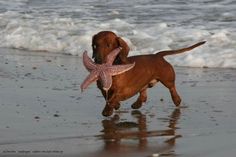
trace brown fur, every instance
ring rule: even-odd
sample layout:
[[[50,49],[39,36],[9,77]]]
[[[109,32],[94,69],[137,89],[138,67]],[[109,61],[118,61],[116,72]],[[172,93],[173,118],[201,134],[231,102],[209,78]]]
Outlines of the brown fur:
[[[118,56],[115,60],[114,64],[124,64],[131,63],[135,62],[135,67],[132,69],[122,74],[114,76],[112,85],[107,94],[105,92],[102,88],[100,81],[97,81],[98,88],[102,91],[104,97],[107,98],[107,102],[102,114],[105,116],[109,116],[112,115],[114,109],[118,109],[120,106],[120,102],[129,98],[133,96],[138,93],[140,93],[139,97],[132,105],[132,109],[137,109],[141,107],[143,102],[146,102],[147,98],[147,88],[153,87],[155,83],[160,81],[163,85],[169,89],[172,99],[175,105],[179,106],[181,102],[181,99],[176,90],[175,83],[175,73],[173,68],[163,57],[167,55],[171,55],[186,52],[184,51],[189,51],[205,43],[206,42],[200,42],[192,46],[185,48],[177,50],[162,51],[156,54],[142,55],[127,57],[129,52],[129,47],[124,40],[119,37],[114,33],[109,31],[104,31],[94,35],[92,41],[93,53],[93,57],[96,63],[104,63],[106,55],[116,48],[122,47],[122,49]]]

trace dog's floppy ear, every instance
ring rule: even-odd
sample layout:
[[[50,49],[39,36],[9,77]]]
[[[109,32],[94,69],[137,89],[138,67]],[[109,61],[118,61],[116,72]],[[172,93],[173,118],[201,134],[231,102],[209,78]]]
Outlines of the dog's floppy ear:
[[[119,56],[120,60],[124,63],[127,62],[127,57],[130,49],[126,42],[121,38],[119,37],[117,37],[118,46],[122,48],[119,54]]]
[[[95,56],[95,52],[94,41],[96,36],[95,34],[92,38],[92,45],[91,45],[93,50],[92,57],[93,59]]]

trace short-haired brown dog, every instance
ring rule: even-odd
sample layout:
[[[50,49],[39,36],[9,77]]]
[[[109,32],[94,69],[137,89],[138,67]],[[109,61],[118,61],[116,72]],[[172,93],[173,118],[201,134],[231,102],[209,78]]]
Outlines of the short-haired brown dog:
[[[113,110],[120,108],[120,101],[123,101],[133,96],[138,93],[140,93],[139,97],[132,105],[132,109],[137,109],[141,107],[143,102],[146,102],[147,98],[147,88],[150,88],[154,86],[154,84],[160,81],[163,85],[169,89],[172,99],[175,105],[179,106],[182,100],[176,90],[175,83],[175,73],[173,67],[163,57],[167,55],[172,55],[182,53],[186,51],[189,51],[205,43],[206,42],[200,42],[189,47],[177,50],[162,51],[155,54],[133,56],[127,57],[130,49],[126,42],[114,33],[109,31],[103,31],[93,36],[92,43],[93,53],[93,57],[96,63],[104,63],[106,55],[116,48],[121,47],[122,49],[117,57],[114,62],[114,64],[124,64],[131,63],[135,62],[135,66],[130,70],[117,76],[113,76],[112,81],[112,85],[107,94],[103,89],[100,81],[97,81],[97,86],[101,91],[103,95],[107,100],[106,105],[102,113],[104,117],[105,116],[109,116],[113,114]]]

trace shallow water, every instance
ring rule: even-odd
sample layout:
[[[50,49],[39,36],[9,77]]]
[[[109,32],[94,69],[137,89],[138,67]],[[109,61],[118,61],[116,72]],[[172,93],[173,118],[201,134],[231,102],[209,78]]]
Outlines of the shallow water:
[[[24,49],[32,51],[45,51],[49,53],[57,53],[77,55],[80,56],[85,49],[91,53],[91,39],[93,35],[102,30],[110,30],[115,32],[126,40],[131,48],[130,55],[153,53],[165,49],[175,49],[190,45],[202,40],[206,40],[207,44],[188,53],[168,58],[174,65],[194,67],[219,67],[236,68],[236,55],[235,51],[236,47],[236,20],[234,15],[236,14],[236,5],[234,0],[226,0],[222,1],[216,0],[197,0],[180,2],[175,0],[168,1],[160,0],[142,0],[126,1],[122,0],[118,1],[113,0],[111,1],[104,0],[100,1],[94,0],[85,1],[63,0],[47,0],[43,1],[31,0],[12,0],[10,1],[0,0],[0,33],[1,37],[0,42],[0,47],[11,48]]]
[[[106,102],[94,83],[84,93],[80,93],[79,87],[87,72],[82,66],[81,58],[75,56],[71,56],[58,54],[28,52],[15,50],[1,49],[4,53],[0,53],[0,156],[32,156],[77,156],[92,157],[96,156],[107,157],[111,156],[130,157],[143,157],[159,155],[160,156],[177,157],[204,156],[211,157],[234,156],[235,152],[236,130],[235,86],[236,76],[235,69],[205,68],[190,68],[176,67],[176,83],[177,89],[182,98],[183,102],[180,108],[175,108],[168,91],[163,85],[159,84],[148,90],[148,101],[138,110],[131,110],[131,104],[136,100],[136,96],[122,103],[120,110],[115,112],[111,117],[106,118],[100,115]]]

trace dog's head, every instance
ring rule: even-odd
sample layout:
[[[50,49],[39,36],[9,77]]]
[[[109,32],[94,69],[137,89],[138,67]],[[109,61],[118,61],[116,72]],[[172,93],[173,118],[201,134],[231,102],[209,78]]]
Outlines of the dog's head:
[[[105,62],[105,59],[108,54],[113,50],[119,47],[121,47],[122,48],[119,54],[115,60],[114,63],[116,64],[125,63],[127,62],[127,58],[129,51],[129,47],[124,40],[119,37],[114,33],[109,31],[103,31],[93,36],[92,40],[92,44],[93,54],[92,56],[95,60],[95,62],[100,64]]]

